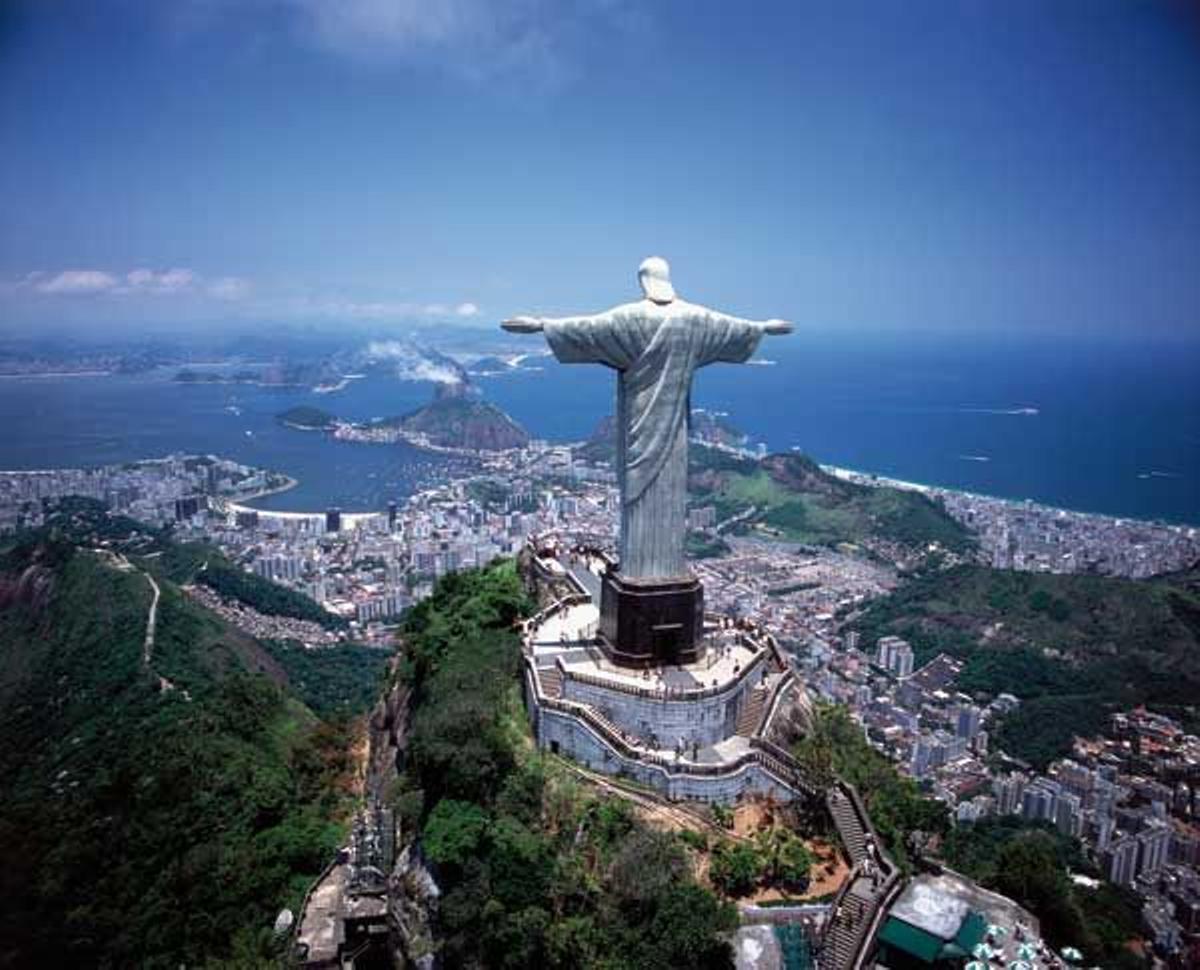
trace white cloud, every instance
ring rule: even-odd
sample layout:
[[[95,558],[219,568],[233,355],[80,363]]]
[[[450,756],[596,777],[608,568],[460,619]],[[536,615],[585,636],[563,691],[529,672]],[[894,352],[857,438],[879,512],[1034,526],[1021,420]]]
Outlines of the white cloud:
[[[389,361],[395,365],[395,374],[400,380],[419,381],[428,381],[446,384],[456,384],[462,382],[461,374],[449,364],[443,364],[429,359],[413,345],[393,340],[371,341],[368,345],[366,353],[369,359],[376,361]]]
[[[38,292],[48,294],[90,294],[110,291],[116,288],[118,284],[117,278],[108,272],[97,270],[64,270],[54,275],[32,274],[26,278]]]
[[[188,33],[220,25],[245,32],[247,10],[256,8],[272,29],[282,29],[289,38],[347,59],[374,64],[407,63],[453,74],[473,82],[514,79],[553,89],[581,74],[588,51],[599,43],[601,50],[639,40],[649,34],[651,15],[628,0],[256,0],[193,0],[169,9],[168,20],[177,32]]]
[[[197,275],[192,270],[184,268],[174,268],[159,272],[144,268],[137,268],[126,274],[125,279],[127,285],[123,292],[129,291],[165,294],[172,294],[190,289],[197,280]]]
[[[74,269],[55,271],[34,270],[18,280],[0,282],[0,293],[16,295],[23,293],[48,296],[98,296],[113,297],[146,296],[189,296],[230,301],[242,299],[250,294],[251,284],[247,279],[235,276],[223,276],[208,280],[189,268],[175,267],[159,271],[144,267],[137,267],[122,274],[98,269]]]
[[[236,301],[244,299],[250,294],[252,287],[249,281],[243,278],[231,276],[217,278],[208,284],[207,290],[210,296],[219,299],[229,301]]]
[[[285,315],[366,321],[397,322],[448,321],[471,318],[480,312],[476,304],[469,302],[421,302],[388,300],[366,301],[350,299],[326,299],[318,297],[306,297],[287,302],[282,308]]]
[[[311,318],[364,322],[418,323],[468,321],[480,315],[480,307],[470,300],[452,299],[427,302],[385,299],[372,300],[314,292],[307,296],[287,297],[276,289],[264,292],[249,279],[239,275],[207,276],[184,266],[162,269],[140,266],[120,272],[99,269],[37,270],[9,280],[0,279],[0,300],[29,299],[46,302],[71,297],[102,300],[114,306],[131,306],[136,302],[155,305],[154,313],[167,312],[166,306],[177,308],[180,313],[195,313],[214,301],[229,305],[225,312],[269,318]]]

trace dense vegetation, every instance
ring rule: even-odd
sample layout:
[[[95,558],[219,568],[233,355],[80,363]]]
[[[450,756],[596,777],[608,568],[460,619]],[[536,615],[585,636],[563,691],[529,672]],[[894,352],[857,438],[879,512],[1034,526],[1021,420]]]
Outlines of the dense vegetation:
[[[126,555],[136,557],[139,565],[177,584],[203,583],[222,595],[239,601],[263,613],[313,621],[329,629],[343,629],[349,625],[345,619],[328,612],[307,596],[247,571],[229,560],[216,546],[205,542],[180,543],[173,539],[169,528],[155,528],[123,515],[110,513],[104,503],[85,497],[72,496],[60,499],[47,519],[47,525],[54,535],[69,543],[88,545],[103,544]]]
[[[688,532],[685,538],[685,552],[688,557],[694,559],[702,559],[720,557],[731,553],[731,547],[720,536],[692,530]]]
[[[714,886],[727,896],[735,897],[747,895],[761,886],[768,886],[802,894],[808,887],[813,856],[801,837],[788,825],[775,825],[760,831],[753,841],[722,840],[712,847],[710,858],[709,879]],[[689,833],[688,843],[694,842],[695,834]]]
[[[719,935],[736,926],[736,913],[690,877],[689,850],[677,836],[652,830],[637,820],[627,802],[587,795],[564,766],[533,751],[518,690],[519,645],[513,621],[529,607],[511,563],[444,577],[431,597],[412,609],[405,622],[406,656],[399,673],[413,692],[406,770],[392,795],[407,828],[417,827],[444,891],[441,906],[442,955],[447,966],[525,967],[694,968],[731,966],[731,952]]]
[[[875,601],[854,624],[868,645],[884,634],[902,635],[913,644],[919,664],[942,650],[966,661],[959,683],[963,690],[984,696],[1008,691],[1023,700],[1021,708],[1002,722],[995,740],[1010,754],[1040,766],[1069,751],[1074,735],[1095,735],[1109,713],[1144,702],[1196,726],[1200,679],[1200,592],[1172,580],[1136,581],[1089,576],[1063,576],[1002,571],[972,565],[913,579],[890,596]]]
[[[200,583],[209,587],[222,596],[236,600],[264,614],[282,616],[314,622],[328,629],[344,629],[348,624],[344,618],[330,613],[308,596],[247,571],[229,560],[219,549],[207,543],[171,543],[164,547],[158,560],[149,564],[174,581],[181,583]]]
[[[932,835],[947,831],[948,818],[945,806],[933,800],[924,798],[913,780],[900,775],[893,764],[868,744],[861,728],[843,706],[819,703],[814,708],[810,730],[794,747],[792,751],[818,786],[828,786],[836,776],[855,787],[865,803],[876,831],[897,863],[907,869],[910,865],[910,838],[916,833]]]
[[[1140,935],[1140,903],[1135,893],[1103,881],[1095,890],[1078,884],[1069,878],[1070,873],[1098,876],[1084,859],[1078,840],[1064,835],[1046,823],[1029,823],[1013,816],[956,828],[946,839],[941,851],[949,866],[1010,897],[1037,915],[1044,935],[1055,947],[1073,946],[1083,950],[1087,963],[1098,963],[1114,970],[1142,968],[1146,962],[1126,947]]]
[[[753,530],[792,541],[821,545],[861,542],[872,538],[885,540],[920,549],[934,543],[953,552],[967,552],[973,544],[967,532],[936,503],[918,492],[862,486],[830,476],[811,459],[800,454],[772,455],[757,464],[705,448],[692,448],[697,453],[688,479],[694,504],[713,504],[721,521],[754,508],[754,514],[738,526],[743,531]]]
[[[916,549],[935,543],[950,552],[967,553],[974,545],[968,531],[947,514],[940,505],[918,492],[854,484],[826,473],[810,458],[799,453],[771,455],[761,461],[694,442],[689,447],[689,487],[692,505],[716,507],[718,522],[754,510],[739,526],[741,532],[755,532],[787,540],[818,545],[862,542],[868,539],[883,539]],[[590,461],[612,462],[615,454],[615,426],[610,416],[602,421],[589,441],[574,450],[577,457]]]
[[[279,908],[296,904],[341,837],[338,825],[347,773],[345,728],[323,723],[275,682],[246,671],[272,666],[257,644],[196,605],[164,578],[153,653],[147,665],[141,653],[152,589],[140,570],[117,568],[97,553],[46,532],[27,536],[0,553],[0,825],[0,842],[10,849],[0,873],[0,966],[175,967],[186,964],[254,966],[272,953],[271,925]]]
[[[424,434],[433,445],[474,450],[500,450],[523,447],[530,440],[527,432],[508,415],[496,406],[477,397],[470,386],[440,385],[435,397],[428,405],[401,416],[384,419],[379,424],[400,427],[407,431]]]
[[[277,420],[286,425],[307,430],[323,430],[331,428],[337,421],[336,416],[324,410],[310,406],[295,406],[277,415]]]
[[[392,656],[389,650],[357,644],[342,644],[312,650],[294,642],[265,641],[262,645],[283,670],[291,689],[308,708],[322,718],[345,718],[365,713],[377,699],[384,675]]]

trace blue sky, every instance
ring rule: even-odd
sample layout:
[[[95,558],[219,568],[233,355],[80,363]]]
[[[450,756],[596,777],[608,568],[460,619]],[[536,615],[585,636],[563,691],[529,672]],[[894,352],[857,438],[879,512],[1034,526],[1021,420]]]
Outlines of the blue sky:
[[[487,325],[513,312],[597,309],[634,296],[636,263],[651,252],[668,257],[681,295],[738,312],[838,330],[1025,331],[1163,337],[1200,335],[1200,23],[1193,4],[1090,0],[788,3],[427,0],[197,0],[146,2],[7,2],[0,18],[0,327],[11,335],[68,329],[138,331],[289,324],[386,329],[433,321]]]

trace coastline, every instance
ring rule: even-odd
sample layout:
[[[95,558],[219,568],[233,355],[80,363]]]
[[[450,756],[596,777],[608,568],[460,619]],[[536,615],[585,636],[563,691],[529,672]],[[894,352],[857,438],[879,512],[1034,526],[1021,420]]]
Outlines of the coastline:
[[[253,501],[261,498],[283,493],[296,487],[300,484],[298,479],[284,473],[273,473],[283,475],[286,481],[280,485],[263,489],[249,495],[239,497],[235,500],[230,500],[229,505],[233,507],[238,504]],[[257,511],[267,511],[265,510],[253,510]]]
[[[98,377],[113,376],[116,372],[112,370],[80,370],[82,371],[0,373],[0,379],[16,380],[21,379],[45,379],[87,377]]]
[[[1041,502],[1031,498],[1015,498],[972,491],[956,487],[912,482],[880,474],[828,464],[817,463],[822,470],[843,480],[876,487],[889,487],[931,495],[949,493],[986,501],[1003,503],[1012,506],[1027,506],[1073,516],[1124,522],[1137,522],[1158,527],[1185,531],[1200,530],[1200,524],[1174,521],[1160,518],[1152,519],[1134,515],[1117,515],[1110,513],[1083,510]]]

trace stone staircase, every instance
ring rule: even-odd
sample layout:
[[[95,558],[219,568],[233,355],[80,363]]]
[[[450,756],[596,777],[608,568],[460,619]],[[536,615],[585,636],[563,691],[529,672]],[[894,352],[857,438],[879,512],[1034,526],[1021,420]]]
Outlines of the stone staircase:
[[[537,669],[537,673],[542,691],[547,696],[555,699],[562,697],[562,673],[556,665]]]
[[[640,743],[640,739],[634,739],[619,727],[606,713],[591,705],[579,705],[587,710],[588,716],[612,738],[618,739],[627,748],[632,744]]]
[[[863,953],[869,948],[872,936],[893,892],[901,882],[899,871],[876,843],[872,852],[869,847],[875,837],[869,831],[864,809],[851,789],[838,785],[827,791],[826,803],[852,866],[850,881],[835,901],[833,915],[826,928],[819,963],[820,970],[853,970],[860,964]]]
[[[744,737],[750,737],[756,732],[762,720],[765,704],[769,694],[769,689],[766,684],[759,684],[752,689],[749,697],[739,713],[735,725],[735,734]]]
[[[853,966],[862,936],[874,908],[874,902],[869,893],[865,894],[855,885],[845,894],[837,905],[825,935],[820,964],[821,968],[848,968]]]

